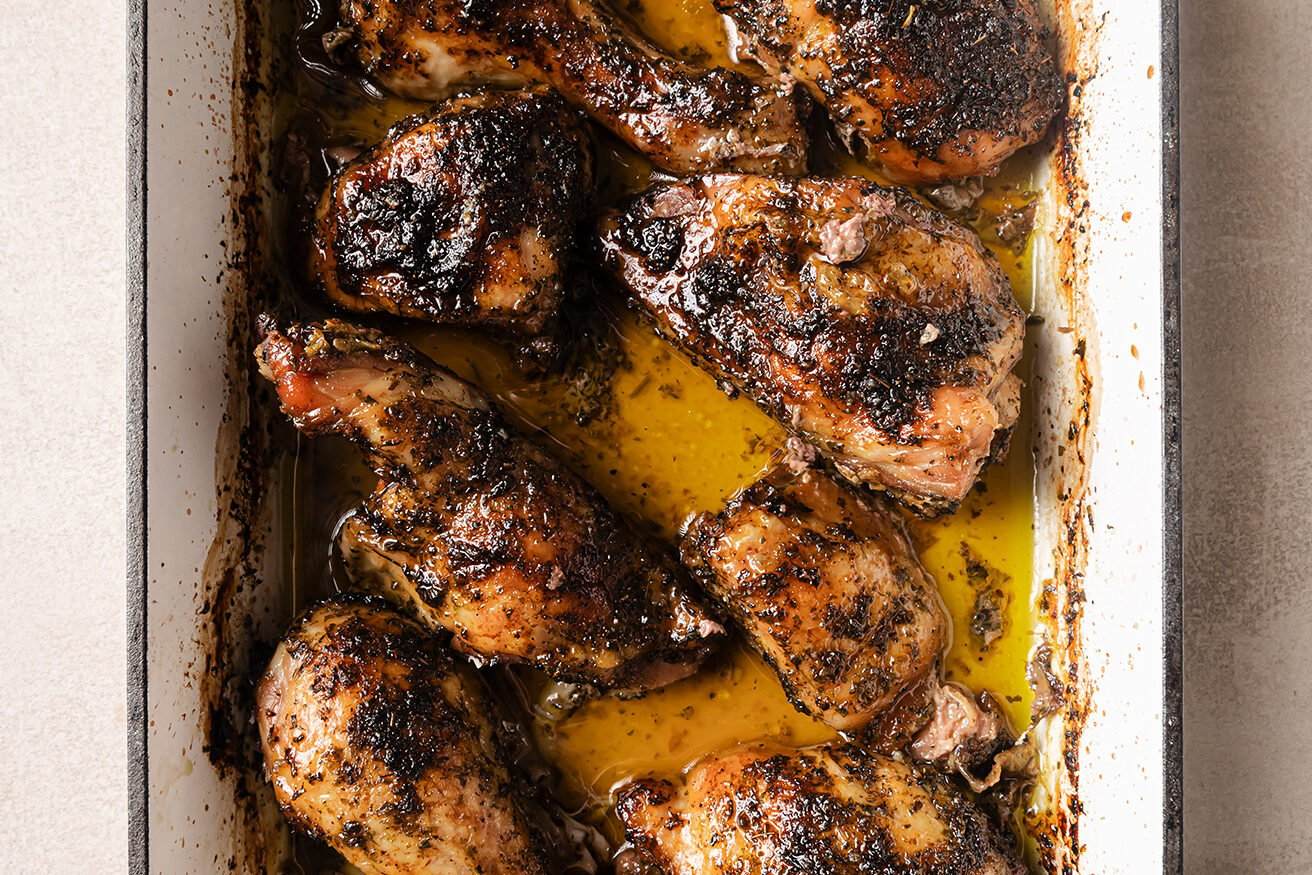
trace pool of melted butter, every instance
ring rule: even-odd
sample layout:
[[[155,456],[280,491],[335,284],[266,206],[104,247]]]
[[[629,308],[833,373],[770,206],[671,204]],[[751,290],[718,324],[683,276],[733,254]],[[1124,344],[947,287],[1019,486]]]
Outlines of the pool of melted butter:
[[[744,398],[730,398],[707,376],[623,307],[606,302],[606,318],[598,322],[607,352],[594,363],[602,377],[581,389],[577,374],[526,379],[499,345],[476,333],[410,323],[394,329],[399,335],[493,395],[521,428],[536,432],[619,508],[647,523],[655,535],[672,540],[691,513],[718,510],[731,494],[763,472],[785,440],[783,430]],[[733,744],[767,738],[802,745],[833,739],[835,732],[791,707],[774,675],[757,656],[737,645],[691,678],[635,699],[599,698],[562,716],[549,707],[536,708],[532,734],[559,772],[558,796],[616,838],[619,832],[607,814],[613,788],[638,775],[677,773],[696,759]],[[952,620],[952,637],[944,662],[947,676],[996,698],[1019,731],[1029,725],[1031,694],[1025,670],[1036,640],[1032,572],[1034,500],[1030,413],[1026,406],[1005,462],[990,469],[956,514],[931,521],[907,517],[921,560],[935,578]],[[338,518],[370,489],[373,481],[348,447],[300,442],[293,527],[299,538],[293,572],[301,604],[322,593],[324,580],[334,580],[327,546]],[[645,0],[624,7],[653,40],[688,59],[730,66],[721,21],[705,0]],[[984,187],[973,222],[1004,265],[1021,306],[1029,311],[1033,300],[1029,245],[1019,255],[992,234],[997,216],[1031,200],[1033,156],[1020,154]],[[391,124],[425,105],[391,98],[385,101],[317,107],[332,134],[375,143]],[[644,186],[651,165],[612,141],[602,141],[599,165],[601,195],[604,200]],[[831,174],[880,177],[845,155],[821,144],[820,164]],[[553,685],[529,672],[522,677],[530,698],[545,701]],[[1017,372],[1028,380],[1031,362],[1028,354]]]

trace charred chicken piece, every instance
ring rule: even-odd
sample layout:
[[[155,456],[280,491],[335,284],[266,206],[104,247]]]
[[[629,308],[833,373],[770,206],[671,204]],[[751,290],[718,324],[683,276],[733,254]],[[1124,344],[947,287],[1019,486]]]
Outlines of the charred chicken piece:
[[[818,471],[779,467],[735,497],[720,514],[697,517],[686,534],[683,546],[685,560],[765,659],[775,668],[793,705],[842,731],[857,731],[881,714],[905,690],[929,676],[946,644],[947,619],[933,582],[920,565],[899,516],[873,497],[861,496]]]
[[[857,179],[791,179],[718,174],[654,187],[603,218],[599,236],[604,260],[662,332],[720,380],[741,390],[783,425],[818,448],[851,481],[886,490],[926,515],[951,510],[966,496],[986,460],[1003,452],[1019,412],[1019,380],[1010,371],[1021,355],[1025,322],[1001,267],[971,230],[917,203],[909,194]]]
[[[411,349],[376,332],[331,320],[282,330],[268,325],[257,355],[263,375],[276,383],[283,409],[306,435],[341,434],[357,443],[380,479],[374,492],[342,528],[341,549],[359,584],[401,603],[431,629],[450,631],[452,647],[480,661],[530,664],[562,680],[621,690],[649,690],[692,673],[725,632],[687,590],[689,582],[677,562],[620,518],[593,488],[530,440],[513,431],[480,391]]]
[[[352,311],[380,311],[429,321],[483,327],[514,338],[545,358],[553,341],[557,314],[565,295],[565,272],[576,238],[576,225],[588,205],[592,178],[591,145],[580,118],[554,93],[543,87],[517,92],[488,91],[454,98],[394,126],[383,141],[337,172],[318,205],[311,268],[332,301]]]
[[[1021,875],[1024,871],[1008,844],[980,811],[938,773],[888,757],[866,753],[851,745],[835,744],[803,749],[758,744],[711,757],[690,768],[680,783],[645,779],[620,790],[616,807],[631,842],[666,875],[729,873],[736,875],[865,875],[871,873],[918,875]]]
[[[799,78],[827,109],[848,147],[899,182],[931,182],[988,174],[1018,148],[1040,140],[1064,99],[1056,66],[1045,45],[1046,36],[1032,0],[890,0],[874,3],[845,0],[715,0],[716,7],[730,18],[747,51],[769,68]]]
[[[379,599],[348,599],[321,604],[301,617],[284,637],[258,686],[256,713],[267,773],[284,814],[297,828],[328,843],[363,872],[408,875],[415,873],[523,874],[548,872],[504,762],[481,681],[472,669],[456,661],[427,631],[384,606]]]
[[[359,59],[368,72],[394,93],[425,100],[443,99],[455,86],[487,82],[516,85],[532,82],[547,82],[634,148],[666,170],[685,174],[727,169],[780,173],[803,173],[806,165],[806,142],[793,81],[788,79],[751,76],[721,68],[703,68],[679,61],[661,52],[595,0],[344,0],[343,23],[356,34]]]

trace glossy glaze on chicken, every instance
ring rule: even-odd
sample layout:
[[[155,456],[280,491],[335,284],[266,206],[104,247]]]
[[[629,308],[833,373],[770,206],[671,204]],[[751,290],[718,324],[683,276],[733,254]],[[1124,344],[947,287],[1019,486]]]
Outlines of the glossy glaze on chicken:
[[[489,82],[514,86],[544,81],[660,167],[680,174],[726,169],[784,173],[801,173],[806,167],[806,141],[792,80],[773,77],[753,77],[722,68],[704,68],[674,59],[657,49],[597,0],[345,0],[342,23],[354,36],[360,62],[386,87],[399,95],[428,100],[442,99],[459,85]]]
[[[644,779],[619,790],[617,808],[630,842],[665,875],[961,875],[1020,875],[1025,871],[1006,842],[971,803],[939,773],[889,757],[866,753],[851,745],[835,744],[805,749],[755,745],[720,754],[696,764],[678,781]]]
[[[846,144],[898,182],[931,182],[990,174],[1015,150],[1041,139],[1064,98],[1056,67],[1045,44],[1047,37],[1032,0],[715,0],[716,8],[731,18],[747,52],[775,71],[789,73],[805,84],[830,114]]]
[[[719,379],[745,393],[774,418],[820,450],[851,481],[886,490],[926,514],[951,510],[965,497],[985,462],[1003,451],[1019,412],[1019,381],[1011,372],[1022,351],[1024,316],[997,261],[970,229],[925,207],[904,192],[858,179],[790,179],[743,175],[717,175],[658,185],[604,216],[599,232],[603,260],[661,331]]]
[[[793,705],[844,732],[860,729],[886,710],[903,691],[931,675],[946,644],[947,620],[936,589],[916,558],[900,517],[873,497],[862,496],[817,470],[780,467],[736,496],[721,513],[696,518],[685,537],[682,548],[686,562],[768,663],[775,668]]]
[[[492,706],[476,673],[456,659],[426,630],[374,600],[355,597],[321,604],[300,617],[284,636],[258,686],[256,716],[268,776],[284,814],[299,829],[326,842],[362,872],[383,875],[536,875],[549,873],[531,830],[495,732]]]
[[[607,429],[572,431],[538,409],[557,397],[554,372],[538,385],[502,380],[481,339],[443,331],[421,341],[580,454],[589,473],[660,521],[646,481],[683,488],[685,502],[663,522],[686,520],[682,557],[717,604],[702,603],[686,570],[536,441],[514,431],[481,391],[402,344],[343,322],[266,327],[258,362],[301,432],[350,439],[380,478],[371,495],[335,529],[333,580],[386,598],[345,597],[313,609],[288,632],[260,686],[256,716],[270,780],[289,819],[365,872],[563,872],[558,846],[575,844],[574,862],[611,853],[574,821],[557,836],[529,798],[610,799],[632,845],[614,862],[624,874],[1021,873],[1009,837],[957,788],[969,785],[990,806],[1007,795],[992,787],[1022,759],[998,702],[938,676],[949,630],[944,606],[890,503],[827,474],[885,491],[927,516],[956,509],[988,462],[1003,455],[1018,413],[1023,319],[1000,267],[975,234],[902,192],[855,179],[789,178],[807,172],[808,89],[834,119],[846,145],[897,180],[933,182],[992,172],[1010,152],[1041,137],[1062,95],[1031,0],[942,0],[872,4],[845,0],[707,0],[732,19],[731,36],[766,65],[768,76],[708,67],[684,32],[680,61],[649,44],[625,16],[638,15],[654,35],[683,5],[611,8],[602,0],[341,0],[340,25],[323,42],[338,68],[346,51],[393,94],[441,103],[393,127],[382,141],[335,174],[318,205],[311,267],[328,298],[343,309],[483,328],[540,362],[552,355],[580,217],[590,212],[594,156],[585,113],[670,176],[601,218],[599,257],[663,334],[695,358],[729,394],[744,393],[795,436],[786,462],[749,486],[681,473],[689,460],[712,467],[705,442],[738,439],[675,375],[685,365],[649,336],[672,371],[619,351],[595,379],[642,406],[654,394],[690,410],[687,445],[650,454],[674,432],[607,407]],[[792,712],[769,673],[741,649],[692,682],[651,696],[582,700],[596,693],[644,693],[693,674],[727,634],[721,619],[774,667],[792,704],[829,728]],[[510,760],[492,728],[517,694],[534,724]],[[640,171],[598,131],[598,178],[609,191]],[[350,136],[400,116],[390,101],[343,109]],[[761,459],[784,438],[749,408],[745,435]],[[847,742],[800,748],[745,739],[825,740],[841,729]],[[753,724],[714,734],[726,704]],[[497,662],[532,666],[562,683],[523,671],[474,671]],[[675,769],[703,756],[676,781],[631,778]],[[553,760],[530,774],[534,742]],[[642,440],[643,454],[609,453]]]
[[[323,324],[268,327],[257,355],[263,375],[275,382],[284,410],[306,435],[340,434],[357,443],[380,478],[375,491],[343,527],[340,548],[358,583],[399,602],[435,631],[450,633],[450,646],[481,661],[527,663],[561,679],[606,689],[647,690],[691,674],[723,635],[723,629],[689,593],[687,577],[671,556],[617,515],[592,487],[525,437],[513,431],[479,390],[402,344],[374,332],[331,319]]]
[[[350,310],[383,312],[435,322],[484,327],[510,337],[543,357],[552,345],[580,217],[589,206],[592,181],[591,142],[581,119],[556,93],[542,87],[524,91],[487,91],[453,98],[394,126],[383,141],[340,170],[332,179],[318,206],[311,269],[332,301]]]

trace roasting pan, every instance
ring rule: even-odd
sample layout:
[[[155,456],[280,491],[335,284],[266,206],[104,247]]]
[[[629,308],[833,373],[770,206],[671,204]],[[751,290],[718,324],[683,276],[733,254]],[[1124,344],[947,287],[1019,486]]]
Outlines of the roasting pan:
[[[279,586],[289,462],[269,450],[270,412],[250,403],[253,314],[268,291],[269,138],[281,61],[269,35],[285,31],[291,5],[229,0],[135,0],[131,5],[129,368],[129,655],[130,869],[132,873],[275,872],[287,844],[281,821],[247,771],[233,765],[240,729],[225,709],[251,670],[249,640],[272,640],[287,617],[290,595]],[[1045,584],[1039,610],[1067,701],[1040,729],[1046,826],[1038,839],[1046,871],[1096,873],[1181,871],[1180,434],[1177,206],[1177,25],[1175,0],[1056,0],[1049,11],[1063,54],[1071,105],[1050,157],[1040,225],[1043,324],[1034,326],[1038,355],[1033,399],[1037,478],[1035,575]]]

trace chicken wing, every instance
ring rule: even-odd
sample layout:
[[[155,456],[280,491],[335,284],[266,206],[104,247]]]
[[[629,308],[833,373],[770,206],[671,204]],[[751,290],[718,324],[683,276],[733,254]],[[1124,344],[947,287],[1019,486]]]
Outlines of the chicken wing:
[[[723,169],[800,174],[806,167],[806,143],[793,82],[788,78],[752,77],[728,69],[696,67],[663,54],[595,0],[344,0],[344,24],[356,34],[359,58],[366,69],[393,92],[420,99],[441,99],[457,85],[484,82],[519,85],[529,82],[546,82],[656,164],[679,174]]]
[[[470,667],[458,663],[424,629],[383,606],[380,599],[349,598],[319,605],[302,616],[285,635],[258,686],[256,713],[267,773],[283,812],[297,828],[328,843],[362,872],[398,875],[421,873],[531,875],[548,872],[506,767],[481,681]]]
[[[744,392],[766,412],[822,451],[846,479],[888,491],[925,514],[951,510],[965,497],[985,462],[1003,451],[1019,412],[1019,380],[1010,372],[1022,352],[1024,320],[1001,267],[971,230],[921,205],[908,194],[859,179],[791,179],[718,174],[655,187],[604,216],[599,242],[606,265],[626,286],[660,331],[723,382]]]
[[[947,619],[933,582],[919,564],[899,516],[872,497],[858,495],[817,470],[779,467],[735,497],[720,514],[697,517],[688,530],[683,545],[685,561],[777,672],[793,705],[842,731],[854,731],[870,723],[906,689],[929,676],[946,644]]]
[[[436,322],[481,326],[511,336],[548,356],[565,287],[564,272],[575,242],[577,223],[588,205],[592,179],[591,146],[580,117],[553,91],[542,87],[518,92],[486,91],[454,98],[394,126],[382,142],[336,173],[319,203],[310,265],[331,300],[352,311],[379,311]]]
[[[380,478],[377,488],[344,527],[340,547],[360,583],[402,604],[431,629],[450,631],[452,646],[480,661],[529,663],[563,680],[626,690],[650,689],[692,673],[725,632],[687,590],[689,582],[677,562],[618,516],[592,487],[526,438],[513,431],[479,390],[412,350],[373,331],[331,320],[282,330],[267,324],[257,355],[263,375],[275,382],[284,410],[307,435],[339,434],[357,443]]]
[[[617,810],[631,842],[666,875],[729,873],[733,875],[942,875],[1020,875],[1025,871],[996,829],[948,781],[935,772],[888,757],[865,753],[850,745],[836,744],[804,749],[757,744],[718,755],[694,765],[679,783],[647,779],[627,786],[618,795]]]
[[[992,173],[1014,150],[1041,139],[1063,98],[1054,59],[1045,47],[1046,36],[1032,0],[889,0],[877,3],[848,0],[715,0],[715,6],[729,17],[746,50],[772,70],[793,75],[826,107],[848,146],[900,182],[932,182]]]

